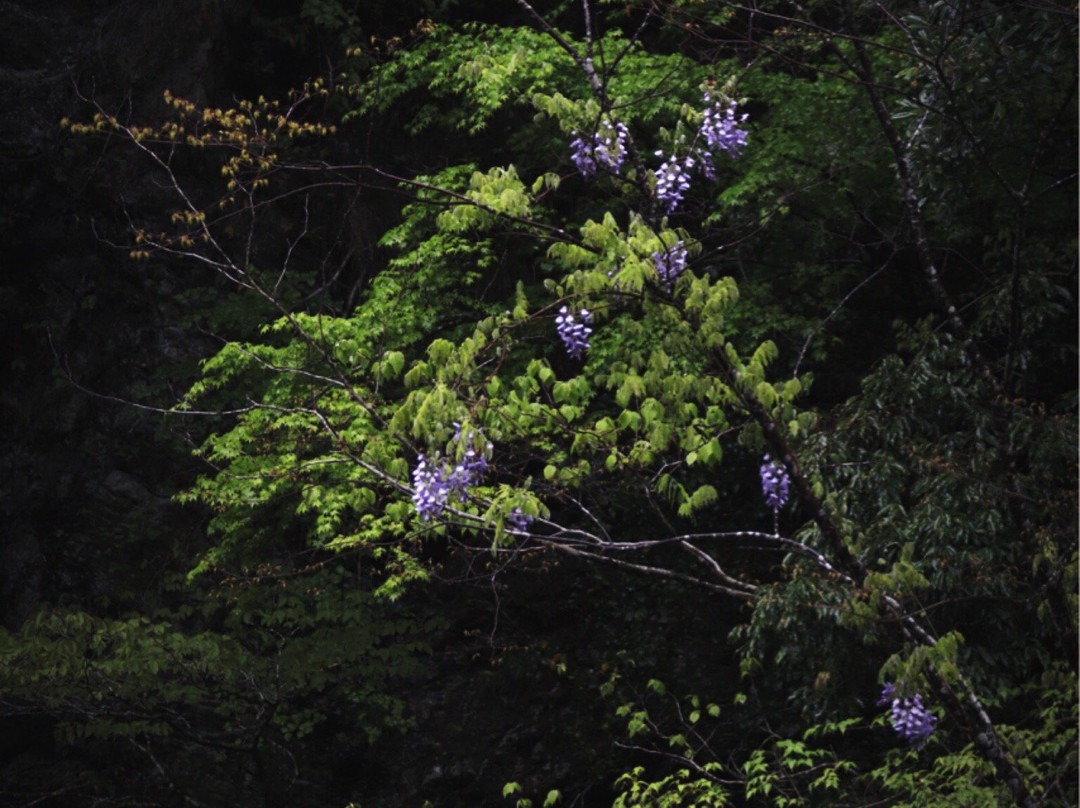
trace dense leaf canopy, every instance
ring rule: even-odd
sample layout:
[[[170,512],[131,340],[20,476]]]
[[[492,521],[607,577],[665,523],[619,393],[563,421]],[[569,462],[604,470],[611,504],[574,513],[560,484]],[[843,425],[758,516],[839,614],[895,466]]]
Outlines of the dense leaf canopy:
[[[169,94],[160,121],[97,106],[65,127],[142,163],[160,193],[131,224],[124,261],[189,276],[179,326],[209,350],[179,396],[159,404],[165,427],[192,440],[200,465],[176,493],[205,528],[193,546],[156,534],[95,562],[136,582],[106,606],[78,597],[42,603],[35,617],[0,635],[2,706],[10,714],[52,717],[58,745],[102,781],[91,790],[102,805],[361,805],[870,806],[1076,805],[1076,10],[1057,3],[896,2],[722,3],[411,4],[400,10],[307,0],[293,22],[332,53],[333,69],[273,101],[259,94],[214,107]],[[147,582],[132,570],[145,546],[171,546],[168,571]]]

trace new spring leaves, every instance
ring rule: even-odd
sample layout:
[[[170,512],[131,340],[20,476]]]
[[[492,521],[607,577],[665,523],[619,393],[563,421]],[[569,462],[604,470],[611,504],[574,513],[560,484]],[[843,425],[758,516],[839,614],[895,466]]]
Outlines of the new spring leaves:
[[[721,151],[736,159],[746,144],[747,132],[738,125],[746,122],[747,114],[737,115],[735,102],[712,98],[706,90],[700,122],[692,138],[677,134],[671,153],[656,152],[663,162],[652,172],[654,204],[665,214],[672,214],[686,197],[695,170],[711,182],[716,178],[714,158]],[[459,427],[454,436],[457,460],[420,454],[413,472],[413,503],[421,521],[439,520],[451,499],[465,501],[470,487],[479,483],[492,455],[493,446],[471,432],[463,437]],[[581,175],[588,178],[603,172],[618,176],[628,159],[632,145],[626,124],[605,113],[592,133],[575,132],[569,144],[572,162]],[[931,734],[935,720],[917,695],[909,698],[893,698],[892,686],[887,684],[882,703],[891,702],[891,721],[896,733],[920,746]],[[561,305],[554,319],[556,334],[569,357],[581,360],[590,346],[592,315],[588,308]],[[789,500],[791,479],[784,465],[764,454],[759,470],[763,502],[776,516]],[[682,239],[651,254],[651,262],[661,287],[671,293],[687,267],[688,251]],[[524,533],[532,519],[516,507],[503,518],[507,528]]]
[[[725,152],[735,159],[746,144],[747,132],[737,125],[746,121],[747,115],[736,116],[735,102],[713,98],[705,89],[699,125],[689,142],[683,134],[677,137],[673,152],[654,173],[655,200],[668,214],[674,211],[690,187],[690,171],[696,167],[707,179],[715,179],[713,158],[716,153]],[[462,502],[467,496],[469,487],[477,483],[485,470],[491,453],[490,443],[482,451],[475,449],[471,434],[462,441],[459,429],[455,434],[460,459],[455,463],[440,456],[419,455],[412,474],[414,506],[421,519],[427,521],[438,519],[452,497]],[[601,171],[619,175],[631,147],[627,125],[606,112],[601,116],[595,131],[586,134],[575,132],[570,144],[572,162],[583,176],[590,177]],[[570,357],[581,360],[589,346],[591,313],[585,306],[572,311],[569,305],[562,305],[555,319],[556,334]],[[652,253],[652,263],[661,285],[670,292],[687,265],[688,250],[679,239],[674,245]],[[514,514],[506,520],[514,528],[524,524],[524,515]],[[767,493],[766,498],[775,512],[783,503],[777,506]]]
[[[691,169],[697,167],[708,180],[715,180],[713,157],[715,152],[727,152],[734,160],[746,143],[747,132],[737,125],[747,120],[747,115],[736,116],[734,102],[722,103],[706,90],[703,95],[704,110],[696,136],[690,144],[679,142],[676,149],[654,173],[656,199],[667,214],[673,213],[689,189]],[[590,177],[602,169],[618,175],[627,156],[628,129],[624,123],[606,114],[601,117],[597,131],[587,134],[575,133],[570,143],[572,161],[583,176]],[[571,357],[581,358],[588,345],[590,312],[584,307],[574,314],[564,305],[556,318],[557,333]],[[654,252],[652,258],[657,275],[664,286],[670,290],[686,267],[687,251],[681,240],[667,250]],[[657,151],[656,156],[663,156],[665,152]]]

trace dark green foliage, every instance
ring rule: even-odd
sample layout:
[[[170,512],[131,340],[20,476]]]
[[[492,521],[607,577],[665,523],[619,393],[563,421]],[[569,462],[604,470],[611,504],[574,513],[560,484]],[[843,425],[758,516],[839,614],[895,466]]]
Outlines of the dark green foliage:
[[[543,18],[522,2],[512,12],[421,7],[396,38],[370,37],[396,13],[321,1],[302,4],[299,20],[350,48],[346,73],[293,95],[290,107],[261,99],[203,112],[181,98],[164,124],[140,129],[102,112],[93,123],[150,160],[179,209],[138,224],[132,256],[200,264],[233,290],[191,316],[221,338],[170,417],[211,419],[193,440],[202,466],[178,498],[206,513],[206,536],[158,556],[167,570],[144,595],[50,606],[0,642],[6,711],[51,716],[62,748],[95,758],[65,777],[102,767],[98,756],[130,744],[124,765],[150,774],[140,798],[154,804],[483,804],[745,805],[1067,805],[1076,798],[1076,689],[1075,18],[1052,4],[1007,11],[996,4],[817,2],[752,9],[695,2],[566,6]],[[663,157],[695,148],[704,88],[748,112],[749,141],[739,161],[720,154],[714,182],[697,175],[675,214],[662,216],[654,173]],[[621,171],[581,177],[568,142],[606,117],[627,124],[629,155]],[[478,452],[487,464],[430,519],[413,507],[419,456],[447,471]],[[895,735],[878,700],[885,680],[931,706],[936,730],[919,749]],[[592,332],[582,356],[567,356],[553,319],[562,306],[590,311]],[[791,502],[773,512],[763,500],[756,470],[768,452],[791,478]],[[186,146],[215,166],[216,193],[190,194],[180,155]],[[393,787],[342,779],[334,759],[399,769]],[[654,255],[682,242],[689,262],[677,279],[658,277]],[[362,250],[344,237],[357,199],[368,220]],[[364,129],[383,140],[343,166]],[[122,786],[81,792],[119,805]]]
[[[42,612],[19,632],[0,636],[4,701],[9,712],[43,711],[54,719],[58,745],[96,755],[116,748],[132,766],[155,764],[142,785],[145,798],[168,805],[185,798],[204,804],[263,804],[267,793],[313,799],[296,781],[299,771],[323,780],[317,792],[325,795],[331,771],[319,748],[333,741],[335,757],[355,754],[386,732],[408,726],[402,699],[387,694],[387,682],[414,679],[421,670],[433,621],[374,601],[342,565],[325,563],[307,570],[280,570],[265,564],[248,575],[223,578],[208,587],[181,586],[182,580],[169,582],[182,600],[147,616],[108,620],[75,610]],[[50,787],[89,799],[122,800],[120,784],[81,782],[77,769]]]

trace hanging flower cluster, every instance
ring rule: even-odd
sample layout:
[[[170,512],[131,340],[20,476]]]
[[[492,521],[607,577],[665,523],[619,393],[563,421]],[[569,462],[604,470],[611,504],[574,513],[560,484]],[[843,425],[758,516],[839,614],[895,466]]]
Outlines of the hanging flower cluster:
[[[676,154],[669,156],[656,172],[656,196],[667,214],[672,214],[682,200],[690,185],[690,172],[695,167],[710,181],[715,180],[714,152],[725,151],[736,159],[746,142],[747,132],[736,125],[745,122],[747,115],[736,117],[734,101],[722,108],[719,100],[714,101],[706,90],[703,97],[705,108],[699,134],[706,147],[694,147],[681,158]],[[656,156],[663,157],[665,152],[657,151]]]
[[[737,120],[735,114],[735,102],[730,102],[722,111],[719,99],[713,102],[707,89],[702,97],[706,107],[700,130],[700,134],[710,150],[727,151],[733,158],[737,158],[746,143],[747,132],[736,125],[745,122],[748,116],[744,113]]]
[[[669,155],[656,172],[656,198],[668,214],[674,212],[689,189],[691,173],[696,169],[709,179],[715,179],[713,151],[726,151],[736,158],[746,141],[746,132],[736,125],[746,120],[746,114],[736,119],[734,102],[723,108],[706,91],[704,95],[705,110],[699,135],[706,147],[695,147],[685,153]],[[453,468],[420,455],[413,473],[415,508],[424,520],[438,518],[451,493],[463,499],[467,488],[477,480],[486,466],[485,456],[470,448]],[[603,170],[618,174],[627,156],[629,132],[624,123],[604,113],[595,132],[583,133],[575,131],[569,145],[573,164],[583,176],[589,177]],[[573,312],[563,305],[555,319],[557,333],[570,357],[580,359],[589,347],[591,314],[585,307]],[[660,281],[670,288],[686,269],[687,251],[680,239],[672,248],[652,253],[652,260]],[[767,503],[777,512],[787,500],[789,483],[786,471],[766,457],[762,470],[762,483]],[[504,519],[511,529],[525,530],[532,519],[516,507]],[[617,270],[608,273],[611,278]]]
[[[690,172],[695,164],[694,155],[688,154],[680,160],[677,156],[673,155],[666,160],[656,172],[656,196],[668,214],[674,211],[690,187]],[[663,151],[657,151],[656,156],[663,156]]]
[[[588,325],[591,315],[586,308],[580,309],[577,315],[570,313],[567,306],[562,306],[555,320],[557,332],[569,355],[574,358],[580,358],[585,350],[589,347],[588,338],[593,331]]]
[[[595,151],[594,136],[589,137],[588,143],[578,134],[570,141],[571,158],[580,173],[584,176],[590,176],[596,172],[596,162],[594,156]]]
[[[653,263],[661,282],[670,288],[686,268],[687,256],[687,250],[680,239],[673,247],[662,252],[658,251],[653,252],[652,257]]]
[[[462,501],[466,498],[468,488],[478,482],[487,466],[487,457],[472,446],[473,432],[465,440],[470,444],[462,456],[461,460],[452,467],[447,463],[429,459],[422,452],[418,457],[418,462],[413,472],[413,502],[419,516],[426,521],[438,518],[452,494]],[[455,440],[460,440],[460,426],[455,433]],[[488,443],[486,447],[489,453],[492,447]]]
[[[505,522],[508,527],[515,530],[522,531],[527,530],[533,520],[532,516],[524,513],[519,507],[515,507],[505,516]]]
[[[414,505],[418,513],[423,520],[428,520],[439,517],[450,491],[450,487],[442,470],[429,464],[425,455],[420,453],[417,465],[413,471],[413,483],[414,487],[413,498]]]
[[[760,469],[760,474],[763,494],[766,504],[776,513],[786,504],[789,495],[790,479],[786,468],[780,463],[772,459],[769,455],[765,453]]]
[[[916,694],[912,697],[903,699],[896,697],[894,684],[886,682],[883,687],[879,705],[891,704],[890,721],[894,730],[909,742],[918,745],[922,745],[933,732],[936,717],[923,705],[920,694]]]
[[[575,137],[570,143],[572,161],[583,176],[590,176],[596,173],[599,168],[605,168],[617,174],[626,156],[626,145],[628,130],[622,122],[612,121],[605,115],[597,132],[583,136],[575,132]]]

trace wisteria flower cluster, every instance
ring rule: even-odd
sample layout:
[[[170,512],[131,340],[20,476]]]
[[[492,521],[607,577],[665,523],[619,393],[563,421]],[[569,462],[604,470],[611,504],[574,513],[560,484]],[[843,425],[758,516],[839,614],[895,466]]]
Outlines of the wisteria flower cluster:
[[[593,331],[588,325],[591,315],[587,308],[581,308],[576,315],[570,312],[567,306],[562,306],[555,320],[557,332],[569,355],[574,358],[580,358],[585,350],[589,347],[588,338]]]
[[[462,500],[466,498],[468,488],[478,482],[487,466],[487,460],[484,454],[470,445],[456,464],[451,468],[448,463],[430,459],[422,453],[418,456],[418,462],[413,472],[413,503],[421,519],[428,521],[439,517],[451,494]],[[454,439],[461,439],[459,427]],[[474,434],[470,433],[467,440],[471,443]],[[491,450],[491,443],[486,447]]]
[[[789,495],[790,479],[786,468],[780,463],[772,459],[769,455],[765,453],[760,469],[760,474],[763,494],[766,504],[776,512],[786,504]]]
[[[746,142],[747,132],[736,125],[747,121],[746,113],[736,118],[734,101],[722,108],[719,100],[714,101],[707,90],[702,97],[706,106],[699,134],[706,148],[696,147],[682,157],[675,154],[668,156],[656,172],[656,197],[668,214],[674,213],[690,186],[690,173],[695,167],[710,181],[715,180],[715,167],[712,152],[725,151],[736,159]],[[657,151],[655,156],[664,157],[664,151]]]
[[[670,288],[686,268],[687,256],[687,250],[680,239],[673,247],[662,252],[656,250],[652,255],[653,263],[661,282]]]
[[[519,507],[515,507],[505,516],[505,522],[507,526],[514,530],[523,531],[527,530],[533,520],[532,516],[524,513]]]
[[[890,721],[894,730],[908,741],[920,746],[933,732],[936,717],[923,705],[920,693],[908,698],[896,698],[894,685],[887,681],[883,686],[879,705],[891,704]]]
[[[736,125],[745,122],[748,116],[744,114],[737,118],[735,114],[735,103],[731,102],[721,111],[720,100],[713,101],[708,91],[704,92],[704,102],[707,106],[700,129],[701,136],[711,150],[727,151],[733,158],[737,158],[746,143],[747,132]]]
[[[596,173],[599,168],[606,168],[614,173],[618,173],[625,158],[627,150],[626,145],[628,134],[627,126],[619,121],[613,122],[605,116],[602,120],[598,131],[586,136],[576,133],[570,144],[572,161],[583,176],[590,176]]]
[[[656,172],[656,195],[666,212],[670,214],[675,210],[690,186],[690,172],[695,164],[694,155],[688,154],[681,159],[674,155],[668,158]],[[657,151],[655,156],[663,156],[663,151]]]
[[[703,96],[705,108],[699,134],[706,147],[693,147],[688,153],[668,155],[656,172],[656,197],[668,215],[673,213],[683,199],[690,186],[690,174],[695,167],[710,181],[715,179],[714,151],[726,151],[735,159],[746,144],[747,131],[737,125],[746,122],[747,115],[736,116],[734,102],[723,105],[706,90]],[[594,175],[602,168],[618,174],[627,153],[628,130],[625,124],[604,115],[596,132],[586,134],[575,132],[570,144],[571,158],[579,172],[586,177]],[[655,156],[664,157],[664,151],[658,151]]]

